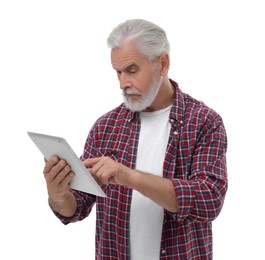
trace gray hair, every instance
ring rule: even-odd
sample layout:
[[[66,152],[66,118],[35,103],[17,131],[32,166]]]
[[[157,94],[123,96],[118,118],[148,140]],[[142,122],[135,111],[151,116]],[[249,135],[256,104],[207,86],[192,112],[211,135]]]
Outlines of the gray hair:
[[[152,23],[148,21],[140,19],[131,19],[133,20],[128,20],[120,24],[115,28],[113,30],[110,34],[107,40],[108,47],[112,48],[110,49],[121,47],[122,44],[127,42],[136,44],[139,50],[144,56],[151,61],[153,61],[160,56],[163,52],[169,54],[170,50],[170,46],[165,32],[163,29]]]

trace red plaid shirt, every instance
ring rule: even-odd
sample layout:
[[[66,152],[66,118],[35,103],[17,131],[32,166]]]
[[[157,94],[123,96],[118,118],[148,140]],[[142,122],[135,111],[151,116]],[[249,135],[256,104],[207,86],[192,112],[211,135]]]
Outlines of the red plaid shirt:
[[[160,253],[160,259],[190,259],[212,259],[212,221],[220,214],[227,188],[226,158],[227,138],[221,117],[214,111],[188,95],[181,92],[176,82],[170,81],[176,87],[176,97],[170,112],[171,129],[164,164],[163,176],[170,179],[174,185],[179,207],[178,213],[174,214],[165,210]],[[73,191],[78,204],[76,212],[71,218],[65,218],[57,214],[64,224],[81,220],[88,216],[94,204],[97,203],[96,216],[96,259],[117,259],[122,260],[129,259],[129,235],[130,207],[132,195],[132,190],[128,187],[110,184],[103,187],[108,197],[104,198],[97,197],[78,191]],[[137,150],[140,128],[139,114],[129,111],[123,104],[98,119],[88,135],[82,159],[106,155],[131,168],[135,168]]]

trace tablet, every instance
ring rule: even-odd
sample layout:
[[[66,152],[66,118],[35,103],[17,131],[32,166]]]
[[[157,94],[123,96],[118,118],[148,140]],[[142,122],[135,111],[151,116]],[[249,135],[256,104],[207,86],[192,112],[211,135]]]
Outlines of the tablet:
[[[102,197],[106,197],[105,193],[94,179],[82,162],[77,156],[64,138],[60,137],[43,134],[31,132],[27,132],[29,136],[48,161],[52,156],[57,155],[60,159],[64,159],[70,166],[75,174],[75,176],[69,184],[70,188],[92,194],[98,196]]]

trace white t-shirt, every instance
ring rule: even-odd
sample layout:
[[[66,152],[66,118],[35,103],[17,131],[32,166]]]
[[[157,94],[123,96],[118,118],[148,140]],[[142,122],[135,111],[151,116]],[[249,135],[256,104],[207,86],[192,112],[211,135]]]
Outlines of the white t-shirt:
[[[130,260],[156,260],[160,259],[160,246],[161,240],[164,209],[160,206],[151,200],[135,190],[133,190],[130,221]],[[141,126],[138,148],[136,165],[136,169],[140,171],[163,177],[163,167],[168,140],[170,130],[169,115],[171,106],[161,110],[152,112],[140,112]]]

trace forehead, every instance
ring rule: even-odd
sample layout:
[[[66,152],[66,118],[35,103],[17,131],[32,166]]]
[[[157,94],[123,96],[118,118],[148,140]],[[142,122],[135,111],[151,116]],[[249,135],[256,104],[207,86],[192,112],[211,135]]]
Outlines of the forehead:
[[[132,64],[138,65],[140,67],[147,64],[148,63],[150,63],[148,59],[132,44],[128,43],[127,43],[120,46],[122,47],[117,48],[113,48],[111,51],[111,60],[112,66],[116,69],[122,70],[123,69]]]

